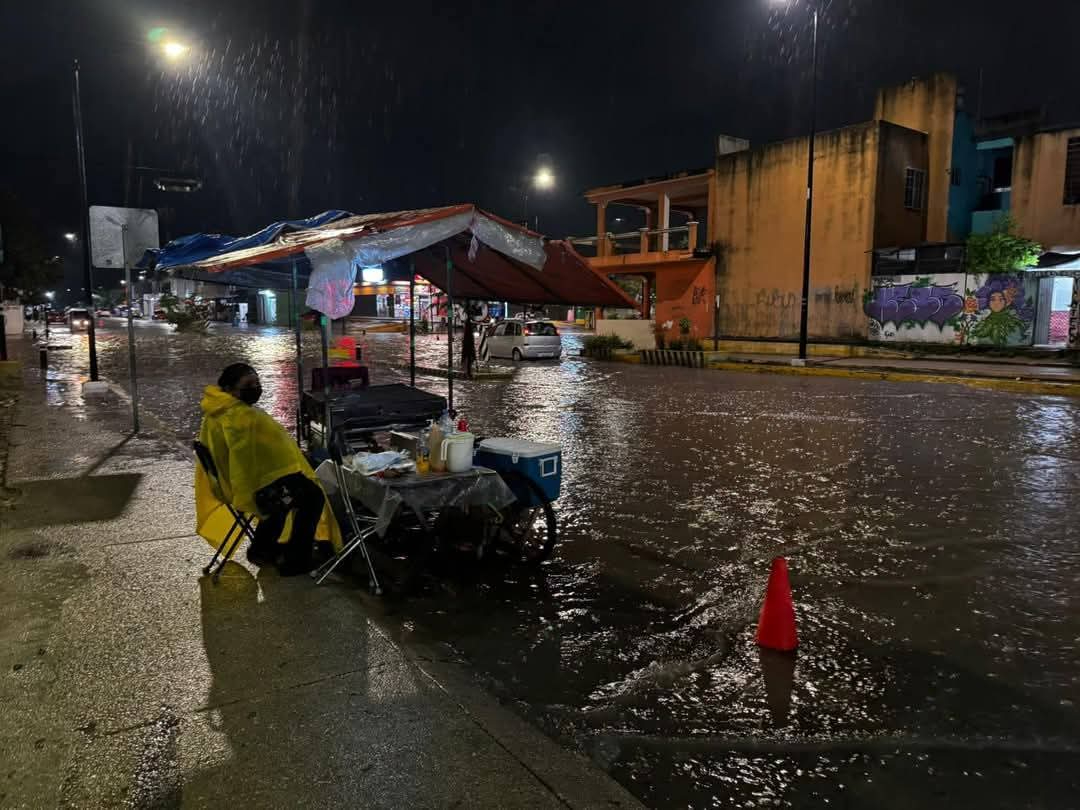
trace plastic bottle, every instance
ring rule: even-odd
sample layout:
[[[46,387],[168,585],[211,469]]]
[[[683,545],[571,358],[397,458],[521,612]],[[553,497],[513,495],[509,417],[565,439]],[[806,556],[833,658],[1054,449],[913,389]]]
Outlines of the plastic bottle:
[[[445,465],[441,458],[441,452],[444,434],[440,424],[442,420],[440,418],[440,423],[433,422],[431,428],[428,449],[430,468],[432,472],[441,472],[445,470]]]

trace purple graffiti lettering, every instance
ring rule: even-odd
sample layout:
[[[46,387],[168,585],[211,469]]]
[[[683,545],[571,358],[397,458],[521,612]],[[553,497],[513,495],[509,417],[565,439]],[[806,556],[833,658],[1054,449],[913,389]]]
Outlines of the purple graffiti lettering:
[[[864,313],[881,324],[891,323],[898,324],[909,321],[920,323],[932,322],[941,327],[948,321],[963,311],[964,300],[957,292],[955,284],[947,286],[917,286],[909,284],[877,287],[864,306]]]

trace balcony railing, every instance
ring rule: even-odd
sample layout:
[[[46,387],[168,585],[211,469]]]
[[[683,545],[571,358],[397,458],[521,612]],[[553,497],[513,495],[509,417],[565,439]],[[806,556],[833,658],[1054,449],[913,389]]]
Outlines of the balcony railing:
[[[684,252],[692,251],[697,247],[698,235],[698,222],[690,221],[686,225],[664,229],[642,229],[620,233],[609,232],[601,236],[572,238],[569,241],[584,254],[599,257],[640,254],[669,251]]]

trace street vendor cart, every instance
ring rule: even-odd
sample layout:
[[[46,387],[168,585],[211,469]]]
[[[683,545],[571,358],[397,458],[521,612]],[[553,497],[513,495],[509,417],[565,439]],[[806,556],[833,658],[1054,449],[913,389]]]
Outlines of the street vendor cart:
[[[418,279],[445,293],[450,312],[456,300],[504,301],[519,304],[631,307],[634,303],[603,275],[593,270],[568,242],[551,240],[468,204],[361,216],[331,211],[308,220],[276,223],[251,236],[240,238],[202,235],[186,237],[152,253],[148,266],[191,279],[262,288],[286,281],[291,290],[296,331],[297,438],[325,459],[318,471],[326,489],[339,493],[346,512],[345,540],[334,558],[315,574],[319,582],[358,548],[367,560],[373,589],[379,584],[365,544],[370,539],[395,540],[395,532],[412,532],[428,544],[451,544],[465,537],[476,555],[506,548],[529,563],[548,558],[558,536],[553,504],[559,495],[562,467],[561,447],[509,438],[478,441],[474,463],[454,473],[420,475],[359,472],[358,455],[383,449],[388,433],[417,430],[454,406],[454,332],[447,333],[447,397],[416,387],[415,306],[409,306],[409,385],[370,385],[368,369],[339,385],[328,371],[329,323],[352,313],[358,267],[382,266],[387,282],[413,287]],[[312,387],[305,385],[298,292],[306,286],[306,305],[319,316],[323,365]]]

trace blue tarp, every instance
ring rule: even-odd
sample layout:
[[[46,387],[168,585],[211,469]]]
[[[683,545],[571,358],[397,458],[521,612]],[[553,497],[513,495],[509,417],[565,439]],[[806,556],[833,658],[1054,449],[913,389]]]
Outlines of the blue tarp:
[[[346,211],[332,210],[304,219],[275,222],[252,234],[240,237],[217,234],[194,234],[175,239],[159,249],[146,251],[137,268],[163,270],[190,265],[196,262],[235,251],[261,246],[271,243],[283,233],[315,228],[353,215]],[[291,266],[292,259],[276,263],[272,262],[262,269],[285,271]],[[223,283],[244,283],[229,281],[226,277],[231,274],[216,273],[211,280]]]

